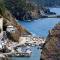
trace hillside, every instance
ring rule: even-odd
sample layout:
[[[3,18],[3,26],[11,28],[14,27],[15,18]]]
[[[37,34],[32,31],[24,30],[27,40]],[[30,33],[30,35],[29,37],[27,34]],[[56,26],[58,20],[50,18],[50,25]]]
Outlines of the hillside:
[[[60,23],[58,24],[50,31],[48,36],[47,39],[47,40],[43,47],[42,51],[41,60],[60,60]]]
[[[36,1],[30,1],[30,0],[4,0],[4,3],[6,8],[11,11],[10,11],[14,17],[15,16],[17,18],[17,20],[33,20],[33,19],[37,19],[39,18],[42,17],[42,15],[44,15],[45,13],[47,14],[48,11],[50,13],[50,10],[48,8],[43,7],[42,5],[38,6],[38,4],[36,3]],[[44,17],[44,16],[43,16]]]
[[[41,5],[47,7],[59,7],[60,5],[60,0],[30,0],[28,1],[32,1],[38,4],[39,5]]]
[[[34,18],[36,17],[37,19],[39,17],[38,8],[33,5],[30,3],[26,3],[26,0],[5,0],[4,3],[5,1],[5,5],[7,9],[9,9],[12,14],[19,20],[25,20],[28,19],[26,20]]]
[[[15,33],[11,33],[8,35],[6,36],[10,39],[16,41],[18,41],[20,36],[26,34],[26,35],[31,33],[28,32],[28,31],[19,24],[17,23],[16,19],[5,6],[4,1],[2,0],[0,0],[0,15],[3,19],[3,31],[6,31],[7,26],[11,25],[15,27],[16,28],[16,32]]]
[[[57,5],[55,6],[59,6],[56,4],[59,4],[59,1],[53,0],[53,3],[52,0],[49,2],[49,0],[1,0],[0,4],[2,2],[3,2],[5,7],[4,10],[5,8],[9,10],[12,15],[18,20],[30,20],[37,19],[43,17],[48,17],[44,15],[47,14],[53,14],[55,13],[51,13],[49,9],[45,7],[45,6],[49,7],[47,6],[51,7]],[[56,2],[56,3],[55,4],[55,2]]]

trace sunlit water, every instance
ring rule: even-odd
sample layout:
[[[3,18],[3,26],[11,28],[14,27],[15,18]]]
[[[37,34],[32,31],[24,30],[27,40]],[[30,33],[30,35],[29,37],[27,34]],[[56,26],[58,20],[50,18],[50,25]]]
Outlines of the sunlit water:
[[[56,23],[57,24],[59,21],[60,23],[60,19],[58,18],[44,18],[46,19],[41,19],[35,20],[31,22],[29,22],[19,21],[21,25],[34,35],[38,36],[45,37],[48,35],[48,31],[54,27]]]
[[[53,12],[54,12],[58,15],[60,15],[60,8],[50,8],[50,11]]]

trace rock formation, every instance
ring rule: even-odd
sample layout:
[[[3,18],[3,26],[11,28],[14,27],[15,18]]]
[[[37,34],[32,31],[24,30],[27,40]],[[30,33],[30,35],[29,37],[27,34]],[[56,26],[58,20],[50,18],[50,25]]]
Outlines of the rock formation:
[[[4,0],[0,0],[0,15],[2,16],[3,20],[3,31],[6,31],[7,26],[11,25],[15,27],[16,28],[16,32],[14,33],[10,33],[10,35],[8,36],[11,36],[12,40],[17,41],[18,41],[20,36],[26,34],[30,34],[28,31],[19,24],[17,23],[16,19],[6,7],[5,8]],[[9,38],[9,37],[8,37],[8,38]]]
[[[49,35],[48,35],[46,43],[43,45],[41,58],[40,60],[60,60],[60,23],[58,23],[50,32],[49,30]]]

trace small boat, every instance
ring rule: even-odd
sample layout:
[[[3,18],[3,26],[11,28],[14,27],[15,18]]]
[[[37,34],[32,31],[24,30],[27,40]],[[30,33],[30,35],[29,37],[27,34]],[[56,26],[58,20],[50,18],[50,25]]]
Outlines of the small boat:
[[[31,49],[29,48],[31,47],[25,49],[19,48],[17,49],[17,53],[14,55],[17,57],[30,57],[32,53]]]
[[[34,21],[32,20],[24,20],[22,21],[29,22]]]
[[[38,46],[37,49],[41,49],[41,46]]]
[[[23,52],[19,53],[19,52],[14,55],[17,57],[30,57],[32,53],[32,51],[28,50],[25,52]]]
[[[31,53],[21,52],[23,53],[17,53],[16,52],[15,57],[30,57],[31,55]]]
[[[32,44],[32,47],[35,47],[37,45]]]

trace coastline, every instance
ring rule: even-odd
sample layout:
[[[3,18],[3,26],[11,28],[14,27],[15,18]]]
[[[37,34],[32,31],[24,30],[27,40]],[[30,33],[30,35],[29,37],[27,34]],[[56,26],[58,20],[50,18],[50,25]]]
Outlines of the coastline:
[[[42,15],[42,16],[38,18],[34,18],[27,20],[23,20],[23,19],[19,21],[29,22],[33,22],[31,21],[37,20],[43,18],[60,18],[60,15],[52,14],[50,15]],[[17,19],[17,21],[18,21],[18,20]]]
[[[22,28],[24,28],[24,30],[29,34],[27,35],[32,35],[32,33],[28,31],[28,30],[22,26]],[[16,20],[17,24],[20,25],[21,25],[17,19]]]

